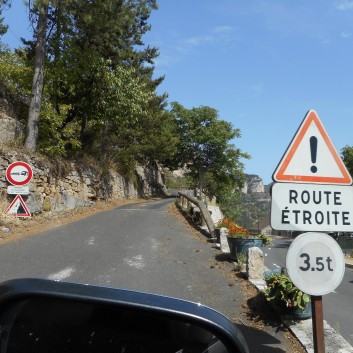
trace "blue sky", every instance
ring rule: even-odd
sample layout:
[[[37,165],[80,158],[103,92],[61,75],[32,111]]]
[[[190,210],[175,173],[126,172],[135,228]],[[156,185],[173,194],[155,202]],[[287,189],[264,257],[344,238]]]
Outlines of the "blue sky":
[[[159,48],[160,55],[156,62],[156,76],[165,75],[165,79],[158,90],[169,94],[168,102],[177,101],[187,108],[205,105],[219,110],[219,117],[232,123],[234,127],[241,129],[242,137],[234,141],[235,145],[252,156],[251,160],[245,160],[245,171],[250,174],[257,174],[267,183],[272,182],[272,174],[309,108],[316,110],[338,152],[346,145],[353,145],[353,0],[296,0],[254,0],[250,1],[230,0],[158,0],[159,9],[153,12],[150,18],[151,30],[144,38],[145,43]],[[11,30],[3,40],[14,46],[19,45],[18,38],[28,33],[28,21],[20,0],[15,0],[12,11],[4,14]]]

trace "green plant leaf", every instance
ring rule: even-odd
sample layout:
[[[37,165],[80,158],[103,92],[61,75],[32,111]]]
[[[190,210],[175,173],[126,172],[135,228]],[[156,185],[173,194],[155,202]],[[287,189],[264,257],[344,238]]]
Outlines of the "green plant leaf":
[[[304,293],[303,296],[303,301],[306,303],[310,302],[310,296],[308,294]]]

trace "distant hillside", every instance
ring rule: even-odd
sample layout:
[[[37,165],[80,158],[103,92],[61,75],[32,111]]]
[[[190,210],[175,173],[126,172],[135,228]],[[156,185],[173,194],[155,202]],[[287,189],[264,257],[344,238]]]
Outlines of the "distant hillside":
[[[262,179],[256,175],[252,175],[246,174],[246,181],[243,189],[242,190],[241,204],[242,212],[238,222],[240,225],[248,229],[253,228],[254,224],[255,224],[266,215],[270,213],[271,201],[270,192],[269,194],[270,185],[264,185]]]

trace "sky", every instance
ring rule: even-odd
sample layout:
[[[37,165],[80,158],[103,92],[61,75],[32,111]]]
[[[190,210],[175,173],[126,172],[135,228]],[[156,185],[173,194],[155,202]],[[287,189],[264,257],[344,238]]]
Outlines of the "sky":
[[[243,160],[246,173],[259,175],[266,185],[272,181],[272,175],[306,114],[311,109],[316,111],[338,152],[346,145],[353,146],[353,0],[254,0],[250,1],[230,0],[157,0],[160,9],[152,12],[149,21],[151,29],[143,38],[145,44],[159,48],[159,56],[155,61],[155,77],[166,76],[158,89],[159,93],[168,93],[168,102],[177,101],[188,109],[201,106],[209,106],[219,111],[219,118],[231,122],[234,128],[240,128],[241,138],[232,141],[236,147],[251,155],[251,160]],[[13,8],[3,14],[11,29],[2,40],[13,48],[20,45],[19,37],[31,38],[27,14],[21,0],[13,0]]]

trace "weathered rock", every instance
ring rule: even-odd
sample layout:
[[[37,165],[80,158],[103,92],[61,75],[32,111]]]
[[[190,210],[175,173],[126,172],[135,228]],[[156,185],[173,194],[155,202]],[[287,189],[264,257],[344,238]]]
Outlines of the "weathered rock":
[[[222,252],[226,253],[230,253],[229,245],[228,242],[227,237],[228,233],[228,229],[223,227],[223,228],[220,229],[220,244]]]
[[[40,194],[36,194],[32,192],[28,195],[28,199],[25,202],[26,205],[31,214],[35,214],[42,213],[43,209],[42,208],[43,203],[43,199]]]
[[[0,112],[0,140],[2,143],[7,142],[13,142],[23,135],[23,131],[24,129],[21,123],[17,120],[10,117],[5,114]]]
[[[6,152],[2,151],[0,158],[0,192],[6,193],[8,184],[5,177],[5,170],[12,162],[19,161],[24,161],[31,165],[33,172],[33,179],[28,185],[31,194],[26,198],[25,203],[32,214],[44,212],[57,212],[67,209],[71,209],[82,206],[87,206],[91,205],[98,200],[107,200],[128,199],[142,197],[148,197],[161,194],[164,185],[160,183],[164,180],[160,170],[157,165],[151,165],[147,168],[139,167],[137,171],[138,176],[137,181],[123,177],[115,170],[109,170],[102,176],[100,170],[83,164],[75,163],[66,164],[58,167],[50,161],[43,158],[31,156],[21,153],[13,151]]]
[[[246,265],[246,271],[249,279],[252,280],[260,280],[263,278],[264,268],[264,258],[263,253],[261,249],[257,247],[251,247],[248,251],[248,253]]]

